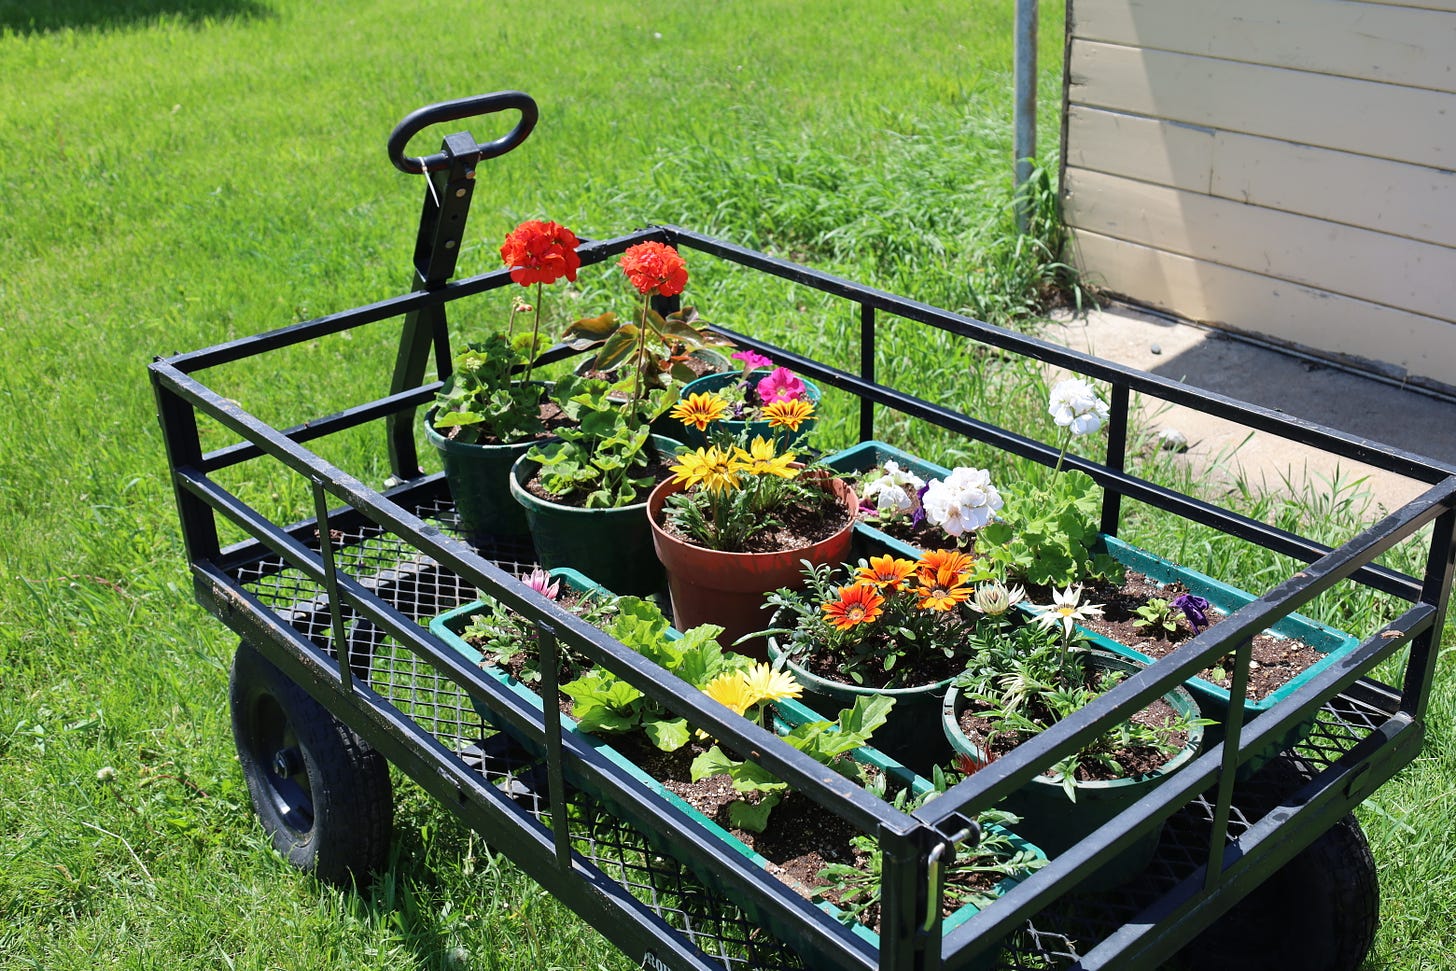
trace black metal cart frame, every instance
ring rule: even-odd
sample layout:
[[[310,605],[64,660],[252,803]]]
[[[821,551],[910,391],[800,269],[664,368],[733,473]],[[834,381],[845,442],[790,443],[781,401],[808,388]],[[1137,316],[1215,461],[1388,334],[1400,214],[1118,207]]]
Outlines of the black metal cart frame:
[[[1016,932],[1008,959],[1016,966],[1153,968],[1337,821],[1417,755],[1453,575],[1456,469],[672,226],[659,226],[581,245],[583,266],[604,261],[640,241],[655,240],[828,294],[859,318],[858,369],[850,372],[723,329],[735,343],[764,352],[800,374],[859,397],[859,438],[873,439],[878,410],[896,411],[1050,466],[1059,449],[884,385],[876,380],[877,324],[899,318],[1086,376],[1111,387],[1110,433],[1102,462],[1066,456],[1104,489],[1101,529],[1117,534],[1124,496],[1296,558],[1309,564],[1233,616],[913,814],[900,813],[757,728],[727,716],[705,696],[543,599],[513,578],[530,551],[471,547],[453,532],[450,497],[441,476],[419,472],[413,426],[442,383],[423,377],[431,355],[442,379],[450,369],[449,310],[457,303],[511,284],[505,269],[450,283],[478,160],[509,150],[528,135],[536,115],[528,97],[496,95],[427,109],[405,120],[389,144],[397,166],[428,175],[412,293],[156,362],[150,366],[197,600],[393,763],[645,968],[795,967],[811,952],[812,966],[895,971],[963,968],[994,941]],[[432,616],[475,598],[477,589],[538,624],[547,654],[564,645],[608,666],[642,690],[879,840],[885,854],[881,941],[877,950],[774,879],[722,848],[567,732],[552,705],[537,713],[463,661],[421,625]],[[938,863],[957,841],[974,837],[973,816],[1063,756],[1230,651],[1237,653],[1227,738],[1139,803],[963,925],[941,935]],[[1133,394],[1182,405],[1431,485],[1427,492],[1334,550],[1125,472]],[[380,321],[398,321],[401,350],[388,395],[274,428],[199,380],[199,373]],[[1249,725],[1239,724],[1252,637],[1346,579],[1411,604],[1351,654]],[[276,523],[218,482],[217,474],[254,459],[284,466],[311,488],[315,515],[300,522]],[[1187,823],[1147,875],[1113,900],[1078,901],[1077,880],[1165,818]],[[1298,754],[1318,771],[1311,780],[1250,801],[1255,785],[1236,771],[1259,744],[1312,717],[1317,726]],[[399,484],[380,492],[317,456],[309,444],[378,422]],[[425,125],[505,108],[522,113],[516,131],[492,144],[452,134],[435,157],[404,159],[408,137]],[[472,701],[486,703],[517,730],[543,740],[546,758],[527,766],[483,739]],[[567,782],[567,766],[649,825],[606,827],[581,808],[582,792]],[[1374,563],[1379,555],[1430,526],[1424,574],[1413,578]],[[675,856],[641,849],[664,841],[721,874],[740,910],[694,881]],[[764,941],[744,914],[769,909],[800,930],[783,941]],[[1408,651],[1401,684],[1389,687],[1368,677],[1373,667],[1401,651]],[[204,452],[198,416],[235,434],[235,444]],[[250,539],[223,548],[218,517],[241,528]],[[556,696],[548,656],[541,694]]]

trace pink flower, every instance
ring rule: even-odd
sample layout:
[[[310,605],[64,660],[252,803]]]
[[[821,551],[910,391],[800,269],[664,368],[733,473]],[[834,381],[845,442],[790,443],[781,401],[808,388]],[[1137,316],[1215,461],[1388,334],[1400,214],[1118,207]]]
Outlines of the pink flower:
[[[742,362],[746,372],[761,368],[768,368],[773,366],[772,360],[752,350],[742,350],[732,354],[731,358]]]
[[[807,391],[803,381],[783,367],[777,367],[758,383],[757,392],[762,403],[766,405],[777,401],[800,400],[806,397]]]
[[[519,578],[532,589],[549,599],[554,600],[558,598],[560,590],[560,581],[552,579],[546,571],[536,568],[528,574],[524,574]]]

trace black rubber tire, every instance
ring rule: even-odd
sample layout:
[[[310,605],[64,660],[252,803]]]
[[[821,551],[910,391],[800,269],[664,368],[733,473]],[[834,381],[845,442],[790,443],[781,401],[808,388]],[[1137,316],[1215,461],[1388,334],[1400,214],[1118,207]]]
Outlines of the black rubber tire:
[[[254,809],[277,851],[295,866],[327,882],[347,886],[386,866],[393,823],[393,796],[387,761],[248,643],[241,643],[235,655],[230,678],[231,720],[238,756]]]
[[[1380,897],[1376,864],[1361,827],[1353,815],[1345,816],[1221,917],[1180,953],[1178,965],[1192,971],[1302,971],[1357,971],[1373,945],[1379,916]],[[1311,778],[1312,770],[1301,761],[1285,757],[1262,771],[1286,774],[1293,780]]]

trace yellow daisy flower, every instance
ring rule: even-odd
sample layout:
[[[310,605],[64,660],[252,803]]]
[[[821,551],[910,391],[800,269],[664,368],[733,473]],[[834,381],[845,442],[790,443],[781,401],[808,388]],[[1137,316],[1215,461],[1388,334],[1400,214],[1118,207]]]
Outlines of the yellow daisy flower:
[[[788,698],[799,698],[804,688],[789,672],[776,670],[768,663],[759,663],[740,673],[754,700],[753,704],[762,701],[776,701]]]
[[[771,475],[787,479],[796,478],[799,470],[791,467],[797,456],[792,451],[777,456],[774,442],[757,435],[751,443],[748,451],[739,450],[745,470],[755,475]]]
[[[680,455],[678,464],[671,467],[674,482],[682,483],[686,490],[700,484],[710,491],[719,491],[739,488],[741,484],[737,474],[742,467],[735,463],[732,454],[713,445]]]
[[[810,402],[800,399],[776,401],[764,407],[762,414],[768,421],[770,427],[783,427],[797,433],[801,424],[813,415],[813,406]]]
[[[727,411],[727,402],[720,396],[713,392],[691,393],[687,399],[679,401],[670,412],[670,416],[701,431],[705,431],[709,424],[722,418]]]
[[[720,675],[704,687],[703,691],[711,698],[738,714],[743,715],[758,699],[754,697],[751,689],[740,672],[733,672]]]

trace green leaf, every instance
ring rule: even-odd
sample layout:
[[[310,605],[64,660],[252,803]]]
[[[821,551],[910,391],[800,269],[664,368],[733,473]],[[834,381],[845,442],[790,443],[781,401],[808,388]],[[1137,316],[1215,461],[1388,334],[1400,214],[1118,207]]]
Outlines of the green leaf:
[[[657,749],[667,752],[676,751],[689,741],[690,735],[686,720],[681,718],[666,720],[647,719],[643,721],[642,728]]]
[[[770,814],[779,801],[777,795],[763,798],[756,806],[743,801],[735,802],[729,806],[729,822],[735,827],[749,832],[762,833],[766,827]]]
[[[740,763],[726,755],[719,746],[715,745],[707,751],[696,757],[692,763],[690,769],[691,777],[694,782],[717,775],[730,774]]]

